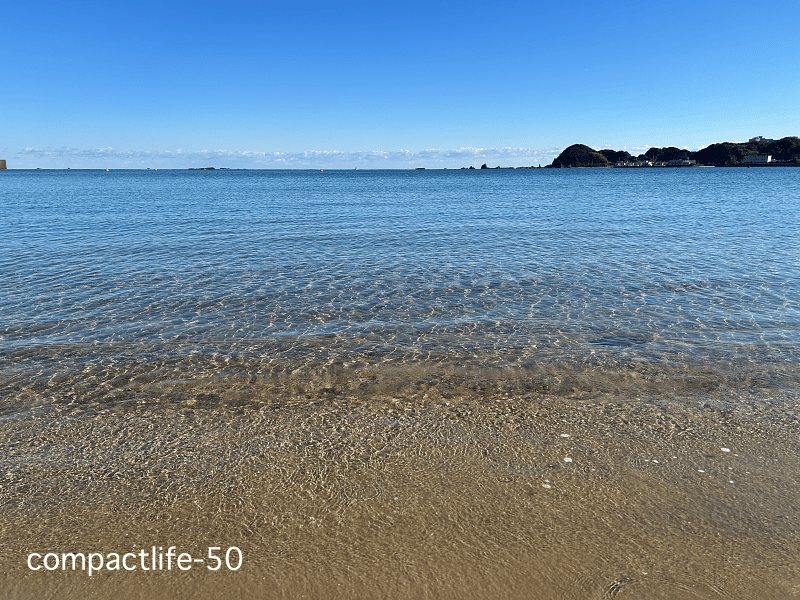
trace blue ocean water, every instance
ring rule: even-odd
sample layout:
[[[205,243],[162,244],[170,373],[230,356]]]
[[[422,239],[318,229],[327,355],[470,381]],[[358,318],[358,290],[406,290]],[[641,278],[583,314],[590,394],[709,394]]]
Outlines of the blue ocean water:
[[[800,354],[800,169],[612,169],[443,171],[8,171],[0,174],[0,377],[9,380],[84,369],[88,363],[156,360],[163,357],[216,356],[333,364],[361,360],[388,364],[440,360],[499,366],[617,360],[653,365],[748,364],[796,372]]]

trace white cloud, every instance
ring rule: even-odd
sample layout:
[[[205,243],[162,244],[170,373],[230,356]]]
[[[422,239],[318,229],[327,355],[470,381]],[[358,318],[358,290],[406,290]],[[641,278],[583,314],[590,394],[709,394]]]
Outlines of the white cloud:
[[[123,150],[110,147],[91,149],[38,147],[28,147],[16,153],[10,153],[8,157],[9,168],[183,168],[208,166],[238,168],[297,168],[413,168],[418,167],[439,168],[478,167],[485,162],[490,166],[525,166],[549,164],[562,148],[537,149],[529,148],[481,148],[465,147],[447,150],[442,149],[371,151],[312,150],[292,153],[242,150],[205,150],[191,151],[183,150],[143,151]]]

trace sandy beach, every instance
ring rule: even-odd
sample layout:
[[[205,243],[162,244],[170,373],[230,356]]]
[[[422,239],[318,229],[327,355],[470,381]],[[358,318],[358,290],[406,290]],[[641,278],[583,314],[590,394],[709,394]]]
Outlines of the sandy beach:
[[[62,393],[62,400],[4,417],[0,443],[7,467],[1,478],[2,583],[5,598],[179,598],[734,598],[793,598],[800,594],[800,545],[798,409],[791,393],[682,374],[652,377],[649,391],[643,376],[553,372],[535,377],[469,377],[455,367],[400,369],[363,368],[316,378],[265,376],[243,363],[223,374],[193,379],[184,371],[117,380],[91,399]],[[135,570],[86,570],[31,568],[25,563],[31,553],[81,553],[136,553]],[[178,552],[207,558],[190,569],[142,569],[155,564],[137,554],[155,547],[161,556],[173,545]],[[209,570],[208,547],[241,550],[241,568]],[[122,390],[133,397],[147,389],[147,399],[102,403]],[[711,390],[698,394],[700,379]]]

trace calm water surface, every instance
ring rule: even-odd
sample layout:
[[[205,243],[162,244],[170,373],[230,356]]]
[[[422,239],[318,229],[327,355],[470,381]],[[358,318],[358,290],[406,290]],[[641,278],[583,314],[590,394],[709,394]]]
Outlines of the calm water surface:
[[[0,587],[8,597],[296,598],[611,598],[794,598],[800,588],[800,444],[800,354],[800,169],[744,169],[421,171],[11,171],[0,173],[0,553]],[[25,562],[29,552],[127,551],[171,545],[204,556],[209,545],[241,548],[245,564],[239,572],[102,573],[31,571]]]
[[[0,179],[0,282],[0,343],[6,380],[88,369],[93,366],[200,357],[242,358],[297,364],[404,363],[446,359],[460,364],[527,367],[545,364],[633,364],[666,366],[743,365],[793,378],[800,356],[800,169],[652,169],[646,170],[401,171],[8,171]]]

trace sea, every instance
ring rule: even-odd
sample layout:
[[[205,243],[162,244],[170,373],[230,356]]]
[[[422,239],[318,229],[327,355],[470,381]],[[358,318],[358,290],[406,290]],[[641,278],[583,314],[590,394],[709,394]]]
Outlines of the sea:
[[[305,170],[30,170],[0,172],[0,588],[8,598],[794,598],[800,588],[800,169],[676,168],[675,169]],[[113,556],[152,552],[152,572],[68,569],[66,552]],[[170,554],[193,556],[191,573],[170,568]],[[212,556],[225,557],[227,567],[214,572]]]
[[[60,392],[75,400],[90,371],[94,388],[124,372],[154,369],[166,361],[203,364],[204,374],[213,376],[214,365],[238,360],[312,377],[349,366],[449,365],[476,374],[520,374],[530,370],[577,368],[589,379],[622,368],[639,372],[710,373],[719,381],[751,377],[779,388],[796,385],[800,345],[800,171],[789,169],[690,168],[634,170],[229,170],[40,170],[3,172],[0,181],[0,387],[5,415],[45,402],[34,384],[58,380]]]

